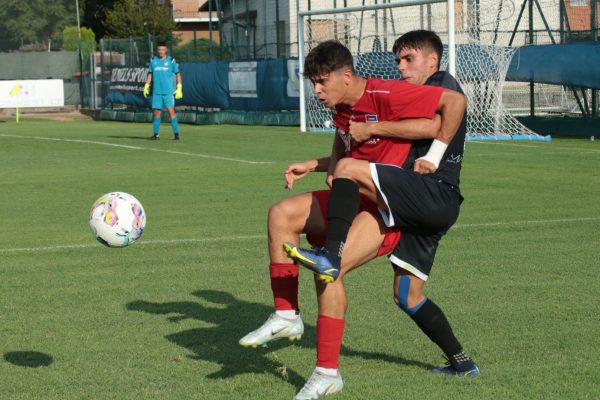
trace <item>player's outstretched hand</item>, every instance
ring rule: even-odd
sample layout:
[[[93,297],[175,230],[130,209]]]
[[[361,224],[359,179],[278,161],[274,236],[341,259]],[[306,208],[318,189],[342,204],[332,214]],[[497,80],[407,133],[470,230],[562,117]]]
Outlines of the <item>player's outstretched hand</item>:
[[[414,170],[416,173],[423,174],[429,174],[434,173],[437,169],[435,165],[431,162],[420,158],[415,161],[414,166]]]
[[[180,83],[176,85],[176,89],[174,93],[175,100],[176,99],[180,99],[183,97],[182,88],[182,83],[181,85]]]
[[[292,191],[293,187],[294,181],[298,180],[306,176],[310,171],[309,167],[304,163],[296,163],[289,165],[286,169],[284,173],[284,177],[286,182],[285,188]]]
[[[143,96],[146,98],[148,97],[150,89],[150,84],[148,83],[147,82],[144,86],[143,92]]]
[[[360,143],[370,140],[371,136],[368,132],[368,124],[364,123],[349,121],[349,133],[352,137],[355,142]]]

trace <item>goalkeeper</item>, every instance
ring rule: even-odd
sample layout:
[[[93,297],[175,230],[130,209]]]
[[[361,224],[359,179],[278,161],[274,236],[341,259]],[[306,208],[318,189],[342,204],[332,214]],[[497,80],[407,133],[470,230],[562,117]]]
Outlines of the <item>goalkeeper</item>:
[[[147,98],[150,93],[150,87],[152,86],[153,131],[152,140],[158,140],[161,121],[162,109],[166,108],[171,120],[171,124],[175,140],[179,140],[179,129],[178,122],[174,109],[175,103],[174,99],[180,99],[183,97],[181,76],[178,65],[173,57],[167,55],[167,47],[165,42],[159,42],[157,45],[157,54],[150,61],[146,83],[143,92],[144,97]],[[174,77],[176,78],[176,89],[173,91]]]

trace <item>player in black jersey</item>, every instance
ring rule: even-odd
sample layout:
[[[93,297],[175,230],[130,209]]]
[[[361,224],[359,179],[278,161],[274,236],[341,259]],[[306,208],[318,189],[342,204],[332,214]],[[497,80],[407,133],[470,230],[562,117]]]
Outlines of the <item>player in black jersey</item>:
[[[465,352],[455,336],[442,310],[422,293],[429,275],[440,239],[456,221],[462,199],[459,187],[466,129],[466,115],[456,133],[447,144],[434,139],[415,141],[403,168],[383,164],[369,163],[356,166],[355,160],[341,160],[333,178],[347,181],[346,190],[359,191],[379,204],[381,215],[387,226],[401,227],[402,234],[398,245],[390,257],[394,271],[394,299],[400,308],[410,316],[424,333],[445,352],[448,362],[447,366],[433,370],[437,374],[479,376],[479,369]],[[441,86],[463,93],[460,87],[450,73],[438,71],[443,49],[441,41],[434,32],[419,30],[406,33],[395,42],[393,49],[403,79],[415,84]],[[368,124],[360,123],[351,124],[350,133],[356,142],[364,142],[374,136],[394,136],[394,122],[377,122]],[[296,249],[304,257],[311,261],[328,263],[330,250],[324,248],[317,250]],[[338,206],[334,218],[344,217],[344,206]],[[351,207],[344,220],[352,222],[353,216]],[[328,216],[337,206],[330,202],[328,206]],[[330,215],[329,240],[333,220]],[[302,265],[306,260],[296,258]]]

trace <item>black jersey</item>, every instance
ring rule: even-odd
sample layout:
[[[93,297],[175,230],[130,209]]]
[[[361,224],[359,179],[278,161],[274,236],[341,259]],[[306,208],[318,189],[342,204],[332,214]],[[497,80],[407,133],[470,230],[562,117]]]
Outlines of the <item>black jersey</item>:
[[[466,112],[458,130],[449,144],[437,170],[432,175],[448,184],[452,185],[458,189],[460,180],[460,173],[464,152],[464,146],[466,131]],[[453,76],[445,71],[438,71],[429,77],[425,84],[433,86],[440,86],[464,94],[460,86]],[[414,140],[410,153],[403,166],[405,169],[413,169],[414,161],[419,158],[426,155],[432,143],[432,139],[425,139],[423,140]]]

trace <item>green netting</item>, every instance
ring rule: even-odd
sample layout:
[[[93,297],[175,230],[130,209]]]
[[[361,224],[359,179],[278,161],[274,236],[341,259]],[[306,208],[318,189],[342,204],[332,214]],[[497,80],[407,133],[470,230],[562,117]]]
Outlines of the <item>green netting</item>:
[[[0,70],[0,80],[33,79],[70,79],[78,75],[79,69],[79,59],[78,52],[64,51],[58,52],[28,52],[0,53],[0,64],[2,67]]]

